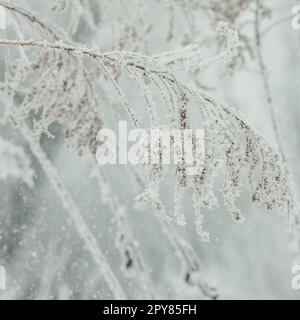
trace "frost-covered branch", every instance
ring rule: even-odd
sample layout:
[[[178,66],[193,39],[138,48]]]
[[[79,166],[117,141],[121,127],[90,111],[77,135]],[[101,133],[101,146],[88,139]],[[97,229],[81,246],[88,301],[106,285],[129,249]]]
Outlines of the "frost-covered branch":
[[[240,179],[241,172],[244,167],[248,167],[250,171],[249,179],[252,190],[252,197],[253,201],[271,209],[277,206],[290,208],[293,206],[290,196],[289,187],[287,186],[286,175],[282,172],[279,158],[263,139],[256,134],[247,124],[233,113],[230,108],[219,103],[197,92],[190,89],[176,80],[172,74],[160,71],[158,67],[151,58],[133,53],[112,52],[108,53],[102,53],[96,50],[90,49],[84,47],[78,48],[64,44],[60,42],[56,43],[29,41],[0,40],[0,45],[7,46],[27,47],[58,50],[76,56],[81,55],[90,57],[98,62],[99,60],[103,63],[116,63],[127,67],[136,69],[152,76],[178,91],[183,91],[191,99],[195,99],[202,110],[202,115],[208,135],[208,142],[217,146],[221,147],[222,159],[226,159],[225,166],[226,171],[224,190],[225,202],[228,208],[232,213],[236,220],[241,220],[241,215],[235,204],[236,199],[239,197]],[[135,112],[130,107],[126,101],[123,103],[127,106],[127,111],[136,126]],[[261,175],[258,181],[255,180],[255,173],[257,168],[261,163],[263,164]],[[241,141],[240,133],[237,137],[236,132],[243,132],[244,135]],[[203,184],[202,179],[197,183],[198,187]],[[216,155],[211,155],[210,159],[217,159]],[[206,174],[211,175],[212,171],[210,168]],[[211,136],[210,131],[215,132]],[[125,95],[121,94],[120,99]],[[145,62],[145,67],[141,62]],[[266,175],[271,173],[271,177]],[[118,88],[119,86],[114,82]]]

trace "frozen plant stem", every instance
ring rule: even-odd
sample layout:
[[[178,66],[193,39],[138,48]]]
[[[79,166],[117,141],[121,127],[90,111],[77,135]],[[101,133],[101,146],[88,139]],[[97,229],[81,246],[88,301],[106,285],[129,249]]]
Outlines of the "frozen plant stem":
[[[41,30],[42,30],[44,34],[51,37],[57,41],[60,39],[65,38],[65,36],[57,30],[54,31],[52,26],[50,27],[48,22],[42,19],[36,15],[22,8],[18,7],[13,4],[1,0],[0,3],[1,6],[10,11],[13,13],[15,13],[19,14],[28,21],[30,21],[33,25],[33,23],[37,24],[40,29]]]
[[[300,208],[298,199],[296,196],[294,184],[292,180],[290,172],[287,161],[287,158],[285,154],[278,123],[276,118],[276,114],[274,108],[274,104],[269,83],[267,71],[267,67],[266,67],[262,52],[261,29],[260,11],[261,5],[261,0],[256,0],[255,20],[254,29],[255,27],[255,32],[256,48],[259,67],[264,89],[266,96],[269,112],[271,119],[271,123],[277,144],[279,152],[281,156],[283,164],[283,168],[285,171],[291,189],[291,193],[294,197],[294,201],[295,206],[293,214],[293,221],[295,229],[294,231],[295,233],[294,237],[297,242],[297,254],[300,255],[300,237],[298,233],[300,230],[300,223],[299,219],[300,213],[299,208]]]
[[[116,299],[126,299],[126,295],[119,281],[112,270],[106,258],[98,244],[96,239],[90,230],[80,212],[77,206],[61,180],[56,170],[51,163],[42,149],[38,141],[33,138],[32,133],[25,123],[19,123],[19,129],[29,145],[34,155],[38,160],[43,170],[57,194],[60,198],[64,207],[68,213],[75,227],[77,232],[85,243],[86,247],[95,263],[99,268],[104,280]]]
[[[129,103],[117,84],[112,77],[111,77],[104,64],[104,61],[110,63],[116,62],[116,58],[114,57],[118,52],[103,53],[93,50],[85,48],[77,48],[73,46],[66,45],[60,42],[54,43],[44,41],[44,42],[25,40],[21,41],[17,40],[10,40],[2,39],[0,41],[0,45],[6,46],[27,47],[43,49],[61,50],[68,54],[76,56],[77,55],[86,56],[91,58],[97,61],[101,66],[106,76],[113,86],[120,97],[129,116],[135,126],[139,123],[135,113],[131,108]],[[133,65],[135,67],[140,69],[144,67],[138,65]],[[132,64],[128,65],[133,66]]]
[[[286,160],[284,153],[283,147],[281,141],[280,134],[274,108],[273,101],[269,84],[268,78],[267,71],[263,57],[262,52],[262,48],[260,30],[260,2],[261,1],[257,0],[257,9],[255,13],[255,32],[256,42],[257,54],[260,72],[262,79],[265,92],[268,104],[270,116],[271,116],[271,122],[280,153],[285,164]]]

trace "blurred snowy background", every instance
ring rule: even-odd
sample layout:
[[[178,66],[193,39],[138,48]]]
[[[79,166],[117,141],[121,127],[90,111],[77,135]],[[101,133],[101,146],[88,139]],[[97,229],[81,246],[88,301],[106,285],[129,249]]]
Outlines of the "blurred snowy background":
[[[263,57],[286,161],[296,187],[296,196],[300,197],[299,183],[300,125],[300,93],[299,89],[300,71],[300,33],[292,28],[292,9],[298,1],[263,0],[258,2],[249,0],[130,0],[79,0],[39,1],[35,0],[0,1],[0,5],[6,8],[6,29],[0,31],[0,38],[46,40],[54,42],[60,39],[65,43],[99,49],[103,52],[118,50],[134,51],[149,55],[175,50],[192,43],[208,49],[211,56],[216,55],[224,45],[216,32],[218,21],[227,21],[240,35],[239,56],[230,63],[218,63],[207,69],[195,73],[179,71],[175,75],[188,86],[199,89],[237,109],[244,119],[278,151],[278,146],[273,126],[259,63],[255,17],[259,5],[260,31],[260,52]],[[80,157],[75,149],[64,144],[63,124],[51,123],[49,130],[53,136],[40,135],[40,144],[75,203],[114,275],[127,298],[199,299],[217,297],[224,299],[300,299],[300,292],[292,289],[292,266],[296,263],[286,226],[286,213],[278,210],[268,211],[252,204],[247,184],[243,183],[239,204],[246,219],[242,224],[234,223],[220,200],[218,208],[204,211],[204,228],[210,232],[210,242],[203,242],[195,231],[190,198],[184,197],[182,207],[188,223],[184,228],[171,222],[174,237],[182,243],[188,243],[197,257],[196,270],[184,264],[151,207],[140,210],[133,199],[146,187],[131,173],[132,167],[114,166],[106,168],[99,174],[86,153]],[[15,71],[28,60],[34,59],[35,50],[0,46],[1,113],[0,158],[0,263],[6,270],[6,290],[0,290],[0,299],[104,299],[117,297],[105,277],[107,273],[96,260],[73,221],[54,188],[32,148],[37,140],[35,135],[31,147],[25,132],[13,125],[9,108],[13,103],[16,107],[22,93],[21,80],[4,70],[15,64]],[[127,119],[116,94],[107,88],[93,63],[85,62],[95,87],[96,105],[107,128],[111,127],[120,119]],[[114,75],[122,85],[128,98],[137,106],[145,103],[126,77],[118,77],[116,69]],[[173,207],[174,181],[164,182],[161,188],[161,199],[170,213]],[[60,28],[67,38],[50,39],[54,36],[43,29],[48,22],[60,36]],[[17,166],[24,170],[27,164],[34,170],[32,187],[30,173],[14,173]],[[122,243],[122,233],[132,236],[136,241],[130,245]],[[27,82],[36,81],[40,75],[38,69],[35,76],[33,71]],[[29,13],[45,22],[42,26],[31,19]],[[55,96],[54,90],[39,103],[44,103]],[[139,253],[142,263],[131,253],[131,249]],[[158,110],[164,118],[165,109],[161,105]],[[13,158],[6,159],[10,151]],[[105,201],[107,195],[114,200]],[[67,66],[60,71],[68,72]]]

